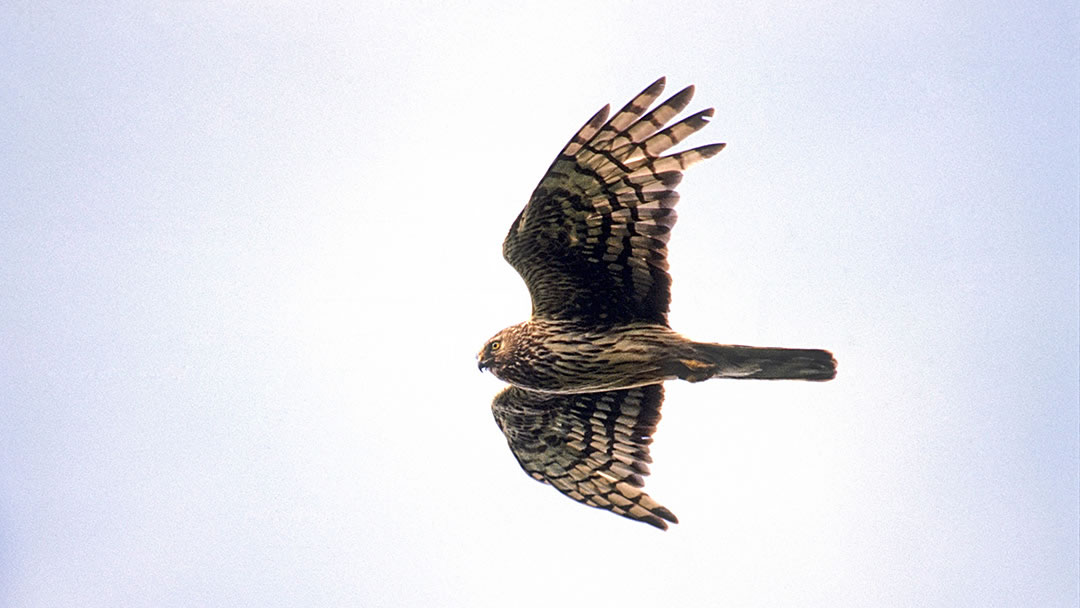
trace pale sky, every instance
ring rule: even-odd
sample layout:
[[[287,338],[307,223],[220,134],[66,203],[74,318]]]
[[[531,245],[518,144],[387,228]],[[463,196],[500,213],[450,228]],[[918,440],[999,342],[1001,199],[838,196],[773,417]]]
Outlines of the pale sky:
[[[811,3],[795,8],[764,2],[471,3],[468,9],[441,3],[95,3],[9,2],[0,15],[0,571],[0,606],[363,606],[1075,606],[1080,600],[1078,325],[1080,125],[1080,11],[1075,2]],[[687,172],[670,249],[673,327],[700,341],[831,349],[839,362],[839,378],[828,384],[715,380],[701,384],[669,383],[646,489],[681,519],[668,533],[572,502],[521,472],[489,412],[501,382],[476,370],[474,355],[492,333],[529,315],[528,293],[500,254],[501,239],[552,159],[577,128],[606,102],[619,106],[662,74],[672,94],[687,83],[698,87],[688,112],[715,106],[714,121],[687,144],[728,143],[723,153]]]

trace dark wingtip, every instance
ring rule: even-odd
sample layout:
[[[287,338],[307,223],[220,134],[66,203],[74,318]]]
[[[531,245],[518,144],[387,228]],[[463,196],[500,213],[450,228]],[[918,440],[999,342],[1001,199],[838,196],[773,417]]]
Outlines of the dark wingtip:
[[[590,127],[598,127],[606,121],[610,111],[610,104],[606,104],[592,116],[586,124]]]
[[[689,85],[672,96],[668,100],[664,101],[662,105],[668,106],[675,108],[676,112],[681,112],[688,105],[694,94],[695,90],[694,85]]]
[[[648,516],[639,520],[657,528],[664,531],[668,530],[668,524],[664,520],[659,517],[655,516]]]
[[[726,147],[726,143],[716,143],[700,147],[698,150],[704,158],[711,158],[717,154]]]
[[[707,125],[714,114],[714,110],[710,107],[709,109],[703,110],[683,120],[682,123],[690,127],[695,131]]]
[[[670,522],[675,524],[679,523],[677,518],[671,511],[664,507],[658,507],[653,510],[654,513]]]
[[[679,519],[670,511],[664,507],[658,506],[650,511],[650,516],[642,517],[639,521],[649,524],[661,530],[665,531],[669,529],[668,523],[677,524]]]
[[[694,96],[696,90],[695,85],[692,84],[685,87],[677,93],[672,97],[673,99],[678,98],[686,97],[687,101]]]

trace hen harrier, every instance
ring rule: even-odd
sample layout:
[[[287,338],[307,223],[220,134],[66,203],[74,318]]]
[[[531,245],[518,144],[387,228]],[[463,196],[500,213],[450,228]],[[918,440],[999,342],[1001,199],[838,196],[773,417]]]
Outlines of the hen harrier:
[[[665,248],[675,221],[681,170],[718,153],[725,144],[712,144],[664,156],[660,155],[706,125],[714,110],[708,108],[664,129],[665,124],[685,108],[695,91],[689,86],[646,113],[665,87],[661,77],[606,121],[610,106],[600,109],[572,138],[552,164],[511,227],[503,245],[503,255],[525,281],[533,303],[531,320],[504,329],[488,340],[478,355],[478,366],[512,385],[497,395],[492,405],[494,416],[520,466],[534,479],[551,485],[574,500],[662,528],[678,519],[642,490],[650,459],[648,448],[660,416],[664,381],[677,379],[694,382],[714,378],[829,380],[837,373],[835,359],[825,350],[769,348],[694,342],[673,331],[666,322],[671,290]]]

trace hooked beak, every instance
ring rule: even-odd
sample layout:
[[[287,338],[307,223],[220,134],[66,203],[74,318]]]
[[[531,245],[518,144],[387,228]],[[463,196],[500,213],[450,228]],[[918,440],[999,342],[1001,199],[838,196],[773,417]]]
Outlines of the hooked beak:
[[[487,367],[487,365],[485,361],[481,359],[478,359],[478,368],[480,372],[484,372]]]

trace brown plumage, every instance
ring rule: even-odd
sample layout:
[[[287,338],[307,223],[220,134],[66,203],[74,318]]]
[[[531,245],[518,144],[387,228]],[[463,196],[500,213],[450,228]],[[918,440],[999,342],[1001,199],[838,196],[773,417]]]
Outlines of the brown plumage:
[[[606,105],[577,132],[552,164],[511,227],[502,247],[505,259],[523,276],[534,306],[530,320],[503,330],[486,342],[478,357],[479,366],[512,385],[494,399],[492,411],[520,465],[535,479],[550,484],[575,500],[665,529],[676,517],[641,490],[647,470],[648,446],[660,416],[663,380],[681,379],[693,382],[714,378],[831,380],[837,366],[831,354],[824,350],[769,348],[694,342],[671,330],[667,322],[670,292],[666,244],[675,221],[676,188],[686,167],[717,154],[725,144],[712,144],[663,156],[664,152],[707,124],[714,111],[709,108],[664,128],[690,101],[694,88],[689,86],[648,112],[666,84],[661,77],[609,119]]]

